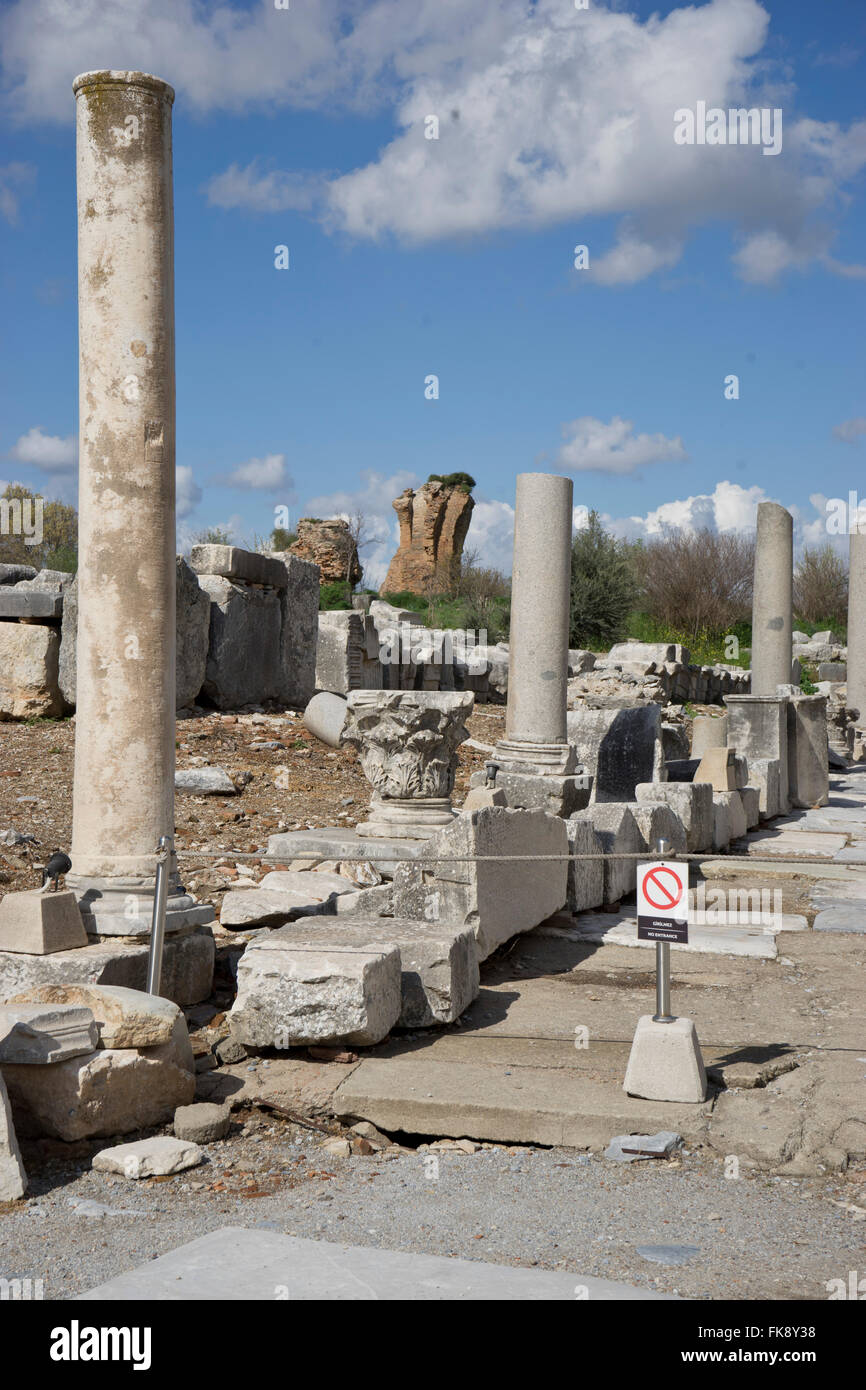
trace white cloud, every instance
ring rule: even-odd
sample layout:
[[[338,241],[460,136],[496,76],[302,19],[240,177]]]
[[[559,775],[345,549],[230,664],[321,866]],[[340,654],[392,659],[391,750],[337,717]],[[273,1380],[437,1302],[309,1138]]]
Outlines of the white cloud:
[[[9,456],[22,463],[28,464],[50,472],[64,471],[74,468],[77,460],[77,439],[72,435],[65,437],[51,436],[43,433],[42,427],[37,425],[31,428],[25,435],[21,436],[9,452]]]
[[[291,480],[286,473],[285,454],[270,454],[262,458],[252,458],[237,466],[223,481],[229,486],[268,490],[283,486],[291,487]]]
[[[842,441],[852,444],[861,436],[866,434],[866,417],[854,417],[835,426],[832,432],[835,437]]]
[[[33,166],[22,162],[13,162],[0,167],[0,214],[11,226],[17,223],[19,204],[19,193],[21,189],[31,183],[36,174]]]
[[[176,514],[179,519],[187,516],[194,511],[201,500],[203,495],[202,489],[195,481],[191,467],[186,465],[177,465],[176,470]]]
[[[556,466],[570,472],[598,471],[615,474],[629,474],[644,466],[663,461],[685,461],[688,457],[680,436],[668,438],[661,434],[634,434],[634,423],[615,416],[608,424],[592,416],[584,416],[562,426],[562,433],[566,442],[560,447],[555,459]]]
[[[252,211],[268,213],[286,210],[310,211],[324,183],[324,176],[318,176],[286,173],[278,170],[262,171],[258,160],[254,160],[244,168],[234,163],[222,173],[215,176],[206,185],[208,204],[228,209],[241,207]]]

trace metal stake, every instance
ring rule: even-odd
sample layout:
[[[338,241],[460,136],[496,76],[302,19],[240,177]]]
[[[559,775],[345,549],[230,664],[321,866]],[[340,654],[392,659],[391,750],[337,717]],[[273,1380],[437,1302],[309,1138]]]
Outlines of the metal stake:
[[[153,908],[152,926],[149,949],[146,989],[148,993],[156,995],[160,994],[164,943],[166,911],[171,852],[173,847],[173,837],[164,836],[159,839],[157,850],[157,861]]]

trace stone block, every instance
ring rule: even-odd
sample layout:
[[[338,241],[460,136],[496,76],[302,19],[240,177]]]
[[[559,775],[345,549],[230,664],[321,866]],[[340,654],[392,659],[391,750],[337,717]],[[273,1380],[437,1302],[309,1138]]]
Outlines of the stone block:
[[[55,628],[34,624],[0,621],[0,721],[59,716],[64,709],[58,681],[60,636]],[[7,591],[0,589],[0,595]]]
[[[378,637],[372,618],[357,611],[327,611],[318,613],[315,683],[318,692],[346,695],[351,689],[379,689],[383,687],[382,665],[379,658]]]
[[[760,788],[751,786],[739,788],[739,793],[746,822],[747,829],[751,829],[758,825],[760,817]]]
[[[787,799],[782,802],[782,782],[781,765],[779,759],[766,759],[749,757],[749,773],[751,783],[758,789],[760,814],[763,819],[770,819],[788,810]]]
[[[576,676],[593,669],[596,663],[596,657],[593,652],[581,649],[569,649],[568,656],[568,676]]]
[[[226,771],[219,767],[196,767],[175,770],[175,792],[198,795],[212,795],[233,796],[237,794],[237,789]]]
[[[285,588],[288,582],[286,566],[282,560],[277,560],[261,553],[248,551],[231,545],[211,544],[199,544],[192,547],[190,561],[193,571],[202,576],[215,576],[230,580],[280,589]]]
[[[661,726],[661,733],[664,757],[666,765],[672,761],[687,760],[690,756],[690,749],[688,733],[681,724],[662,721]]]
[[[720,853],[726,851],[730,843],[731,837],[731,818],[729,802],[726,798],[731,794],[719,793],[713,793],[713,831],[712,848],[714,852]]]
[[[396,837],[386,838],[365,836],[353,828],[336,826],[313,830],[282,832],[268,837],[267,859],[288,863],[296,860],[298,869],[304,861],[311,867],[318,862],[348,858],[367,859],[384,878],[391,878],[398,863],[418,856],[424,847],[424,842]]]
[[[659,780],[663,776],[664,762],[659,704],[650,703],[645,705],[612,709],[583,709],[567,713],[567,735],[585,772],[593,777],[591,802],[626,802],[634,800],[637,783]]]
[[[697,716],[692,720],[691,743],[691,753],[693,757],[702,758],[706,750],[726,747],[727,741],[727,716]]]
[[[772,696],[739,695],[724,697],[728,713],[728,746],[747,758],[751,770],[757,760],[776,760],[779,765],[779,809],[785,812],[788,808],[787,709],[787,696]],[[754,784],[757,780],[751,775],[750,779]]]
[[[93,983],[116,984],[143,992],[147,976],[148,944],[137,945],[109,938],[92,945],[42,956],[17,953],[0,950],[0,1001],[37,986]],[[163,960],[161,988],[164,997],[182,1006],[193,1005],[208,997],[212,988],[215,950],[213,937],[209,927],[166,938]]]
[[[194,571],[181,556],[176,556],[176,709],[183,709],[197,699],[205,680],[210,628],[210,597],[201,586]]]
[[[735,785],[738,790],[741,790],[749,785],[749,780],[748,759],[742,755],[734,753],[733,758],[733,763],[735,778]]]
[[[0,1072],[0,1203],[16,1201],[23,1197],[27,1187],[27,1179],[15,1131],[11,1108],[2,1074]]]
[[[631,1050],[623,1089],[630,1095],[659,1101],[700,1103],[706,1099],[707,1089],[706,1073],[694,1023],[688,1018],[676,1018],[666,1023],[654,1022],[652,1016],[644,1015],[639,1019]]]
[[[88,945],[88,939],[76,898],[71,890],[43,893],[38,890],[25,890],[5,894],[0,903],[0,952],[14,952],[33,955],[44,955]]]
[[[626,641],[612,646],[605,660],[605,664],[618,664],[638,662],[654,664],[660,666],[669,661],[682,661],[682,648],[676,644],[656,643],[647,643],[635,641]]]
[[[279,655],[280,661],[280,682],[276,698],[293,709],[304,709],[314,695],[316,684],[316,663],[320,586],[320,572],[318,566],[288,553],[284,561],[286,583],[279,591],[281,626]]]
[[[89,1048],[133,1048],[159,1046],[170,1041],[182,1016],[178,1005],[166,998],[118,985],[94,984],[49,984],[31,987],[6,1000],[6,1006],[30,1004],[82,1007],[90,1011],[95,1021],[97,1034]]]
[[[604,901],[604,861],[601,855],[603,851],[601,844],[588,820],[571,818],[565,821],[568,838],[568,855],[584,855],[592,857],[569,859],[568,867],[567,894],[566,904],[570,912],[581,912],[600,907]]]
[[[364,949],[388,950],[397,946],[401,962],[401,1010],[396,1026],[409,1029],[448,1023],[458,1018],[477,996],[479,988],[479,967],[474,932],[471,926],[411,920],[399,917],[375,920],[342,916],[336,923],[332,920],[315,924],[302,920],[282,930],[280,936],[284,942],[315,946],[325,942],[331,945]]]
[[[238,963],[238,992],[231,1014],[232,1035],[245,1047],[287,1047],[340,1042],[356,1046],[371,1046],[383,1040],[399,1019],[402,1005],[400,952],[396,947],[357,947],[322,944],[296,944],[284,935],[288,929],[284,928],[252,940]]]
[[[827,700],[823,695],[803,695],[789,700],[787,711],[787,756],[788,792],[790,804],[795,807],[806,808],[828,804],[829,791]]]
[[[582,773],[562,775],[511,769],[505,769],[500,766],[496,772],[495,790],[502,795],[502,800],[490,804],[503,804],[513,809],[540,810],[550,815],[567,818],[588,804],[592,790],[592,778]],[[477,771],[470,776],[470,790],[484,791],[486,785],[486,771]]]
[[[736,787],[736,772],[734,762],[735,754],[733,749],[722,746],[706,748],[693,780],[699,783],[709,783],[715,792],[733,791]]]
[[[281,700],[285,682],[281,647],[282,625],[282,607],[279,594],[273,589],[255,588],[233,582],[227,578],[204,573],[199,581],[211,600],[208,656],[203,692],[218,709],[234,709],[247,704],[261,704],[269,700]]]
[[[464,813],[490,806],[507,806],[508,802],[505,791],[501,787],[489,786],[485,784],[471,786],[460,809],[461,813]]]
[[[5,586],[0,589],[0,620],[12,620],[36,622],[59,622],[62,616],[63,598],[61,593],[48,590],[31,589],[25,590]]]
[[[393,909],[395,916],[425,921],[474,926],[480,961],[485,959],[498,946],[515,935],[530,930],[566,904],[568,838],[564,821],[543,812],[490,807],[460,815],[451,825],[427,841],[412,862],[398,866],[394,875]],[[535,855],[563,856],[559,859],[533,860]]]
[[[656,854],[656,846],[659,839],[667,840],[669,851],[678,852],[687,852],[687,840],[685,828],[682,821],[668,802],[637,801],[630,806],[638,827],[643,846],[651,857]]]
[[[25,580],[34,579],[38,572],[33,566],[11,563],[0,563],[0,585],[13,585]]]
[[[254,927],[279,927],[300,917],[333,910],[333,899],[337,892],[357,892],[347,880],[343,878],[340,890],[330,887],[326,880],[337,876],[309,873],[290,875],[307,879],[307,886],[301,889],[248,888],[228,891],[224,896],[220,914],[220,925],[229,929],[248,929]]]
[[[229,1106],[204,1102],[181,1107],[175,1113],[173,1126],[176,1139],[195,1144],[204,1144],[217,1141],[225,1137],[228,1132],[231,1121],[231,1110]]]
[[[727,807],[728,819],[728,842],[742,838],[746,834],[748,826],[746,814],[740,791],[734,790],[727,792],[714,792],[713,798],[715,807],[723,804]]]
[[[635,891],[637,856],[644,849],[641,835],[630,806],[622,803],[605,802],[593,805],[577,814],[572,820],[584,821],[591,826],[604,853],[603,868],[603,900],[605,904],[614,904]]]
[[[713,792],[710,784],[693,782],[640,783],[636,789],[636,799],[639,803],[663,801],[670,805],[685,829],[687,852],[696,854],[711,847],[713,839]]]
[[[0,1064],[11,1063],[30,1065],[42,1065],[61,1061],[93,1051],[98,1042],[98,1028],[89,1008],[62,1003],[58,1004],[7,1003],[0,1006]]]
[[[195,1091],[195,1075],[191,1065],[191,1053],[184,1023],[183,1039],[142,1051],[130,1049],[103,1049],[47,1066],[1,1065],[19,1131],[30,1136],[44,1135],[68,1141],[92,1136],[122,1134],[170,1122],[178,1106],[192,1102]]]
[[[341,738],[347,715],[347,702],[341,695],[325,690],[320,690],[309,702],[304,712],[303,721],[306,728],[322,742],[333,748],[340,748]]]
[[[119,1174],[136,1180],[172,1174],[195,1167],[204,1162],[204,1156],[197,1144],[166,1136],[157,1136],[109,1148],[100,1151],[93,1157],[92,1166],[93,1170]]]
[[[820,681],[837,682],[845,682],[847,679],[847,663],[843,662],[821,662],[818,667],[818,677]]]
[[[77,660],[78,584],[76,575],[64,593],[58,664],[58,684],[65,707],[69,710],[74,710],[76,703]]]

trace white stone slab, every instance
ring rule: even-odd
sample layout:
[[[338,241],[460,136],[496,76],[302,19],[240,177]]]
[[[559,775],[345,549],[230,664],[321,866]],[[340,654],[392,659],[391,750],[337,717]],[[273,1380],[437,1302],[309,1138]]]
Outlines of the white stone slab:
[[[672,951],[726,955],[735,955],[761,959],[777,959],[778,953],[773,933],[758,927],[689,927],[689,944],[670,942]],[[621,946],[654,949],[655,942],[637,939],[637,918],[610,914],[587,914],[577,916],[573,926],[546,924],[536,929],[536,934],[555,936]]]

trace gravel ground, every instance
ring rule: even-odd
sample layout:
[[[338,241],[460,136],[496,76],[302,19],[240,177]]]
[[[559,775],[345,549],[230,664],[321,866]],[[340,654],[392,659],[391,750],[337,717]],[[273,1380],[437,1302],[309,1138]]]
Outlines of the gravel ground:
[[[206,1148],[207,1164],[170,1178],[139,1182],[91,1171],[90,1158],[107,1140],[65,1145],[43,1140],[23,1147],[32,1185],[29,1201],[0,1209],[0,1277],[43,1278],[45,1299],[67,1299],[222,1225],[257,1226],[321,1240],[444,1255],[599,1276],[696,1299],[827,1299],[826,1281],[866,1267],[866,1225],[831,1202],[860,1201],[862,1174],[792,1181],[754,1172],[726,1181],[722,1162],[696,1151],[673,1161],[620,1164],[569,1150],[487,1147],[470,1154],[439,1152],[438,1180],[429,1177],[429,1148],[342,1158],[322,1150],[322,1136],[253,1112],[234,1119],[229,1138]],[[640,1244],[697,1245],[699,1253],[682,1266],[652,1264],[635,1250]]]

